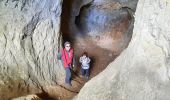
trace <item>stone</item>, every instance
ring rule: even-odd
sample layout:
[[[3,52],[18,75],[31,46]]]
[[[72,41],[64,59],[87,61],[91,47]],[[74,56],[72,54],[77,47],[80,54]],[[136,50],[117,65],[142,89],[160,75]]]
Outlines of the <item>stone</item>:
[[[11,100],[42,100],[42,99],[35,95],[26,95],[28,96],[24,96],[13,99]]]
[[[70,29],[69,29],[71,33],[79,36],[90,38],[89,40],[101,48],[109,50],[113,52],[118,55],[122,52],[122,50],[126,48],[131,38],[132,34],[133,25],[134,21],[133,14],[135,11],[138,0],[120,0],[122,1],[114,0],[105,0],[103,1],[99,0],[95,0],[86,4],[83,5],[83,0],[82,1],[82,6],[80,7],[79,14],[77,14],[73,16],[71,16],[70,20],[71,20],[69,25]],[[76,7],[78,6],[73,6],[73,10]],[[77,41],[79,37],[75,37]],[[77,0],[73,1],[76,2],[76,1]],[[72,13],[74,12],[69,12]]]
[[[60,23],[61,10],[62,6],[61,0],[1,0],[0,3],[0,47],[1,45],[0,52],[0,95],[1,99],[8,99],[22,95],[30,93],[38,93],[47,88],[54,85],[63,83],[64,78],[64,70],[61,64],[61,61],[58,61],[57,58],[58,51],[60,50],[60,44],[61,44],[59,31]],[[10,94],[6,95],[7,92],[10,92]]]
[[[81,66],[78,60],[84,51],[88,52],[89,55],[92,60],[91,67],[91,77],[95,76],[96,75],[106,68],[106,66],[118,56],[127,46],[128,45],[132,35],[132,31],[134,22],[134,18],[133,15],[135,11],[138,0],[123,0],[119,2],[115,0],[82,0],[66,0],[64,1],[63,2],[63,8],[61,24],[61,29],[63,36],[63,40],[66,41],[70,40],[73,43],[74,53],[76,56],[76,62],[77,60],[76,66]],[[132,7],[128,4],[134,4],[133,7]],[[113,56],[108,56],[110,54]]]
[[[170,14],[169,9],[170,11],[170,4],[169,0],[163,0],[159,1],[151,0],[139,0],[136,11],[135,16],[135,21],[133,33],[132,38],[130,42],[128,47],[121,53],[119,57],[116,58],[114,62],[110,63],[106,69],[98,75],[90,80],[80,91],[80,93],[73,99],[78,100],[170,100],[170,70],[169,71],[170,63],[169,57],[170,53]]]

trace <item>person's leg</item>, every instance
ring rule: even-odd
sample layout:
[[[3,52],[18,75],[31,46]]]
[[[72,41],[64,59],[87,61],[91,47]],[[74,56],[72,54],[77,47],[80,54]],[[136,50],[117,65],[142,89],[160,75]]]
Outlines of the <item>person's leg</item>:
[[[82,67],[81,69],[81,75],[84,76],[85,75],[85,71]]]
[[[86,78],[89,79],[89,69],[86,69]]]
[[[70,86],[71,84],[71,71],[69,67],[65,69],[66,71],[66,76],[65,83],[69,84]]]

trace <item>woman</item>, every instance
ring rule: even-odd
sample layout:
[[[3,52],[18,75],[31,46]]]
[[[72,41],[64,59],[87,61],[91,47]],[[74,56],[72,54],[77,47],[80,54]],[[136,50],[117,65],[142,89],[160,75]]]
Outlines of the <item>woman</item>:
[[[72,50],[70,42],[65,42],[64,44],[64,48],[61,53],[61,58],[63,62],[63,63],[66,73],[65,83],[69,86],[71,86],[71,67],[73,59],[73,48]]]

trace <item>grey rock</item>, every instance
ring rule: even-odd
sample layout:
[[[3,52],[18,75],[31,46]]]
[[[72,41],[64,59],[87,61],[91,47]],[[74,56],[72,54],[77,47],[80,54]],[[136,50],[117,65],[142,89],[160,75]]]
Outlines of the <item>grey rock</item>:
[[[81,90],[79,94],[74,98],[77,100],[170,100],[170,70],[169,71],[170,66],[170,62],[169,58],[170,52],[170,12],[169,13],[170,7],[170,2],[167,0],[156,1],[154,0],[139,0],[137,8],[135,15],[135,21],[132,39],[129,45],[114,62],[110,63],[108,67],[102,72],[97,76],[93,78],[87,83],[85,85]]]
[[[115,55],[119,55],[122,50],[126,48],[131,38],[134,21],[134,14],[138,0],[124,0],[120,1],[112,0],[94,0],[92,1],[88,0],[85,4],[84,0],[79,0],[79,3],[77,0],[73,0],[73,4],[71,6],[72,11],[68,12],[72,14],[68,19],[70,19],[67,21],[63,21],[62,29],[65,30],[62,32],[66,34],[68,33],[72,34],[69,36],[80,42],[79,39],[81,37],[91,39],[92,43],[96,44],[98,47],[114,52]],[[131,7],[129,4],[133,5],[135,7]],[[63,23],[68,23],[68,25],[67,25]],[[67,26],[68,28],[65,27]],[[64,29],[66,28],[67,30]],[[75,37],[72,36],[74,35]],[[89,52],[91,51],[86,51]]]
[[[61,83],[64,77],[64,70],[62,66],[60,61],[57,60],[57,54],[59,50],[60,42],[60,37],[59,30],[60,26],[61,4],[61,0],[1,0],[0,3],[0,47],[1,45],[0,52],[0,96],[3,100],[4,94],[6,99],[18,95],[12,94],[17,92],[19,96],[24,94],[28,92],[28,93],[32,93],[43,90],[50,85],[55,85]],[[6,95],[5,96],[5,92],[10,92],[10,95]]]

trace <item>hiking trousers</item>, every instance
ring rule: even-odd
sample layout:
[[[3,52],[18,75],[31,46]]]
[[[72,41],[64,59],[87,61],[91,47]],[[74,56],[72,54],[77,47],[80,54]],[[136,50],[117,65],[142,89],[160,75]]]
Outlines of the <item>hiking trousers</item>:
[[[90,77],[89,76],[89,69],[83,69],[82,67],[81,72],[82,76]]]
[[[70,67],[66,67],[68,68],[65,68],[66,74],[65,83],[70,84],[71,84],[71,71]]]

